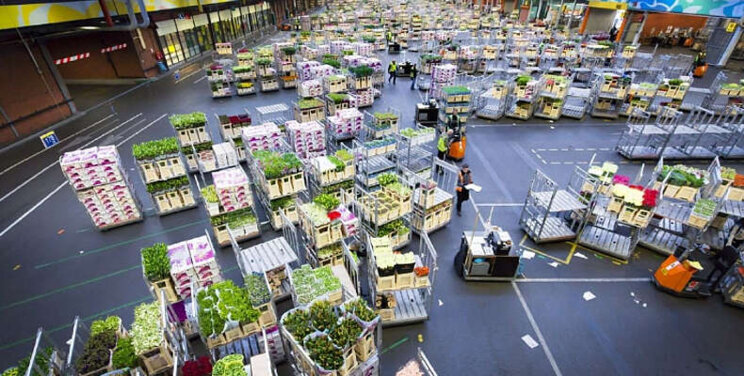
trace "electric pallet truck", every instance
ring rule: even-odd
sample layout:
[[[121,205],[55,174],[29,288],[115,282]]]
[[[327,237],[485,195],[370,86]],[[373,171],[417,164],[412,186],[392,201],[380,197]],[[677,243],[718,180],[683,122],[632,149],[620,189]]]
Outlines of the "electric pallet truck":
[[[717,288],[720,280],[736,262],[740,256],[738,250],[730,244],[717,254],[713,254],[707,245],[696,244],[691,248],[678,247],[676,251],[665,260],[653,275],[653,282],[658,289],[676,296],[688,298],[708,298]],[[712,279],[716,273],[718,278]]]
[[[462,161],[465,155],[467,141],[465,133],[465,125],[460,120],[459,116],[455,114],[452,114],[447,116],[447,125],[446,129],[452,131],[451,140],[447,156],[450,159],[456,161]]]

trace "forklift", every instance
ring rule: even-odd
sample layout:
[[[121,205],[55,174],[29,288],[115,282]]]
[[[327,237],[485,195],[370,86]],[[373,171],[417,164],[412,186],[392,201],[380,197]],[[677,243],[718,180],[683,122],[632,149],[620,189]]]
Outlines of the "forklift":
[[[447,116],[446,132],[452,130],[452,135],[450,141],[449,152],[448,150],[447,158],[458,162],[463,160],[465,155],[467,139],[465,133],[466,126],[460,121],[460,116],[457,114],[451,114]]]
[[[388,54],[399,54],[401,51],[401,46],[398,42],[394,41],[390,41],[388,45]]]

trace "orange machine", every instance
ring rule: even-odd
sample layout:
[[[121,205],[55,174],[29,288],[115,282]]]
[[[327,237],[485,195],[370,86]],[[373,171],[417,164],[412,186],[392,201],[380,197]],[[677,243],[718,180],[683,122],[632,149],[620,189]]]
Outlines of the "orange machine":
[[[452,131],[452,135],[450,139],[451,140],[447,157],[452,160],[458,161],[462,161],[465,155],[466,147],[465,125],[460,120],[459,115],[449,115],[448,120],[447,128]]]
[[[653,279],[656,286],[660,289],[671,294],[685,297],[698,298],[710,296],[709,286],[704,282],[693,280],[693,275],[701,270],[700,264],[694,261],[690,261],[685,258],[686,254],[679,257],[671,254],[661,265],[654,274]]]

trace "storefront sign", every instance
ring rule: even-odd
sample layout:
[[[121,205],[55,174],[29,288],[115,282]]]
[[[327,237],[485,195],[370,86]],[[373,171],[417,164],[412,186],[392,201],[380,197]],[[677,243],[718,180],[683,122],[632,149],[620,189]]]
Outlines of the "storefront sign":
[[[744,3],[740,0],[687,0],[683,1],[675,0],[629,0],[630,9],[648,11],[671,12],[710,16],[716,16],[734,18],[741,18],[744,14]]]
[[[588,5],[590,8],[594,8],[614,10],[622,10],[627,9],[628,5],[625,1],[608,1],[589,1]]]

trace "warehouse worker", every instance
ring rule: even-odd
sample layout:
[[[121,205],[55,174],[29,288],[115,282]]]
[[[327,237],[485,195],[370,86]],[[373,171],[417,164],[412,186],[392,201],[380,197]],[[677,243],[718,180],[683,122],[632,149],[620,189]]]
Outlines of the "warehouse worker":
[[[467,163],[464,163],[458,174],[458,179],[456,188],[457,196],[457,215],[461,217],[462,202],[469,200],[469,191],[466,186],[473,183],[471,172]]]
[[[414,64],[411,68],[410,72],[410,76],[412,80],[410,89],[413,90],[414,90],[415,85],[418,71],[416,65]]]
[[[452,134],[452,130],[449,130],[445,133],[444,131],[440,133],[440,136],[438,140],[437,147],[438,154],[437,155],[440,160],[444,162],[449,146],[449,139]],[[437,173],[442,176],[444,172],[441,166],[437,166]]]
[[[387,31],[386,38],[388,44],[393,41],[393,36],[391,31]]]
[[[388,69],[389,77],[388,82],[392,81],[394,85],[396,82],[396,75],[397,65],[395,60],[394,60],[389,64]]]

